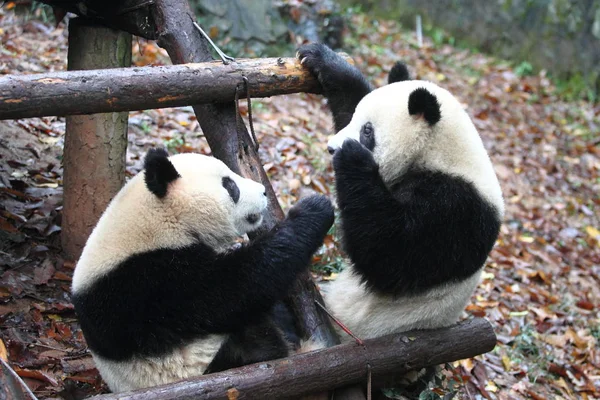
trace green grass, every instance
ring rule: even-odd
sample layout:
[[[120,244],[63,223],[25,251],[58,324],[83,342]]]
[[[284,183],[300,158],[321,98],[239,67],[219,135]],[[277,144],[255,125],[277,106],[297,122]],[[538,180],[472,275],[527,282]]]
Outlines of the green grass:
[[[555,77],[551,77],[557,91],[557,95],[569,102],[580,100],[586,100],[593,103],[600,101],[600,94],[594,91],[594,89],[588,81],[580,74],[575,74],[569,78],[563,79]]]
[[[529,76],[533,75],[534,73],[534,69],[530,62],[524,61],[522,61],[520,64],[515,67],[515,74],[520,77]]]

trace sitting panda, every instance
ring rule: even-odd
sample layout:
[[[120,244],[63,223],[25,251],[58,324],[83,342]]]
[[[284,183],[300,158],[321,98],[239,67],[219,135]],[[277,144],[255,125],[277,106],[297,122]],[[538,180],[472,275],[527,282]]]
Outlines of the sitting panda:
[[[488,155],[475,127],[457,99],[447,91],[430,82],[409,80],[406,66],[397,63],[390,75],[390,84],[373,90],[359,71],[327,47],[319,44],[311,44],[300,48],[298,55],[301,61],[319,80],[333,115],[337,134],[329,139],[328,148],[333,155],[337,201],[340,211],[343,248],[351,262],[323,294],[328,307],[357,337],[368,338],[415,329],[426,329],[449,326],[458,320],[480,280],[482,268],[498,236],[504,211],[504,205],[499,183]]]
[[[287,356],[290,346],[274,316],[274,305],[285,297],[299,273],[305,269],[333,222],[333,207],[326,197],[314,196],[303,199],[289,211],[287,218],[272,230],[235,250],[231,249],[234,239],[259,227],[267,204],[264,186],[235,174],[217,159],[197,154],[181,154],[169,157],[164,150],[150,150],[145,159],[145,170],[130,180],[110,203],[88,240],[73,275],[72,298],[85,337],[99,371],[111,390],[117,392],[157,385],[238,366]]]

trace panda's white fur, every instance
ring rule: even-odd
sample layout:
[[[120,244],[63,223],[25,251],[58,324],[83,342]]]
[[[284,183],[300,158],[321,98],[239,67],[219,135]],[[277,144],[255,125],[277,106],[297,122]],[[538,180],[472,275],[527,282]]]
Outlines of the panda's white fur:
[[[344,271],[323,290],[328,309],[358,337],[369,338],[416,329],[429,329],[451,325],[458,320],[478,283],[485,260],[497,237],[504,210],[502,193],[490,159],[475,127],[459,101],[448,91],[431,82],[408,79],[408,70],[400,63],[391,71],[389,85],[373,90],[359,71],[324,45],[312,44],[300,48],[298,55],[302,63],[318,78],[332,113],[338,133],[328,141],[329,152],[333,154],[337,198],[341,213],[342,241],[350,262]],[[340,332],[343,340],[352,339]]]
[[[301,200],[278,227],[239,247],[231,248],[236,238],[258,228],[267,205],[264,186],[234,173],[217,159],[199,154],[181,154],[170,157],[162,150],[151,150],[145,160],[145,170],[130,180],[113,199],[90,236],[73,275],[72,298],[84,334],[99,371],[111,390],[118,392],[162,384],[242,365],[287,356],[291,347],[286,316],[280,303],[299,273],[306,268],[333,221],[333,210],[329,201],[321,195]]]
[[[440,286],[418,295],[400,296],[388,295],[375,293],[367,287],[350,263],[339,275],[336,279],[330,282],[323,292],[328,309],[341,321],[348,327],[353,334],[361,338],[374,338],[393,333],[405,332],[418,329],[430,329],[448,326],[452,325],[459,319],[473,292],[480,280],[480,273],[476,273],[465,281]],[[345,342],[354,340],[348,335],[337,327],[341,340]]]
[[[121,392],[156,386],[202,375],[213,360],[227,338],[227,335],[210,335],[210,336],[193,342],[179,349],[174,349],[171,353],[155,357],[141,357],[126,361],[114,361],[91,352],[98,371],[112,392]]]

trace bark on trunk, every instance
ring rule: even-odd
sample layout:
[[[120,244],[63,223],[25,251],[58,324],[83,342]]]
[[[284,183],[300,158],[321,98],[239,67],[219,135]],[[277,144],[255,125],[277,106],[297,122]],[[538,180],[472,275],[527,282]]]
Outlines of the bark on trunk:
[[[74,261],[78,259],[88,237],[100,216],[112,198],[120,189],[124,183],[125,159],[127,143],[128,112],[67,117],[66,122],[66,129],[63,161],[64,173],[64,201],[61,236],[63,251],[66,258]],[[107,68],[127,66],[131,64],[131,35],[126,33],[90,23],[85,20],[78,18],[70,21],[69,29],[68,70]]]

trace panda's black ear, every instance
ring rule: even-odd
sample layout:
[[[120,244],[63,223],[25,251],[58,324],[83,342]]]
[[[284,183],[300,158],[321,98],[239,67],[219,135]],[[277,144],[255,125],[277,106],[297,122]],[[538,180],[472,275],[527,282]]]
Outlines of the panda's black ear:
[[[396,62],[392,68],[389,74],[388,79],[388,84],[409,80],[410,80],[410,75],[407,67],[404,63],[400,62]]]
[[[429,125],[435,125],[441,118],[441,114],[440,105],[435,95],[424,88],[415,89],[410,95],[408,102],[408,110],[410,115],[422,117],[427,121]]]
[[[144,161],[145,175],[145,182],[147,187],[150,192],[154,193],[157,197],[162,198],[166,195],[169,183],[180,177],[178,172],[168,158],[168,153],[163,149],[151,149],[147,154]]]

